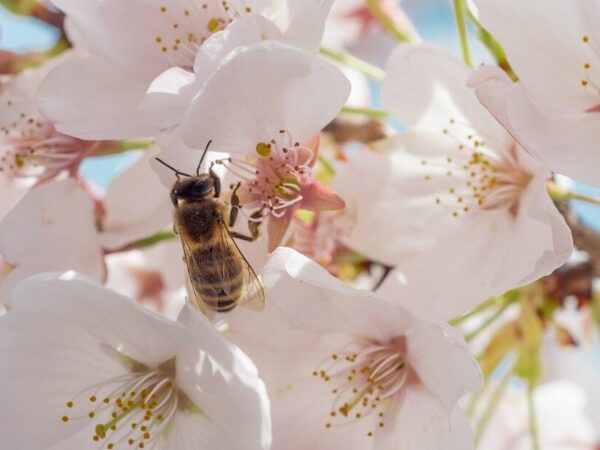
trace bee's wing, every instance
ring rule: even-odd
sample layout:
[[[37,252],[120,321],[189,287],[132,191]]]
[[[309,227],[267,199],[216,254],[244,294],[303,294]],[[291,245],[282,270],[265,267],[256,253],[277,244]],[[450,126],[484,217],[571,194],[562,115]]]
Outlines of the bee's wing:
[[[224,221],[219,221],[219,231],[221,234],[221,239],[229,246],[230,250],[236,254],[237,258],[242,265],[243,292],[239,302],[257,310],[262,310],[265,305],[265,294],[261,283],[258,277],[248,261],[242,253],[234,239],[231,235],[227,226]],[[223,278],[227,279],[229,271],[224,263],[220,262]]]
[[[203,274],[201,270],[201,265],[203,262],[195,260],[194,253],[189,245],[183,237],[181,238],[185,260],[188,272],[188,289],[192,294],[192,298],[189,299],[191,303],[205,315],[210,318],[214,317],[214,312],[206,304],[196,286],[195,279],[197,283],[203,279]]]

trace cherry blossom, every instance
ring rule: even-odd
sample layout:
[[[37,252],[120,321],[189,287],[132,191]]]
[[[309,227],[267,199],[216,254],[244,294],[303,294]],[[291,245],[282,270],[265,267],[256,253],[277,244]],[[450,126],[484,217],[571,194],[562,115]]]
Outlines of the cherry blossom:
[[[115,250],[135,241],[152,235],[171,226],[171,204],[168,194],[162,185],[156,178],[149,164],[149,160],[153,160],[155,151],[151,150],[146,152],[114,178],[101,199],[101,215],[99,219],[101,235],[100,240],[103,247],[109,250]]]
[[[84,156],[101,145],[96,141],[85,141],[62,134],[54,129],[54,124],[41,116],[36,107],[36,97],[39,86],[46,75],[61,61],[69,61],[73,56],[68,54],[44,64],[39,68],[28,70],[14,76],[5,76],[0,78],[0,176],[10,179],[17,177],[34,177],[44,181],[54,177],[64,171],[75,172]]]
[[[2,296],[4,301],[9,301],[8,295],[16,283],[36,273],[75,269],[96,281],[101,281],[104,276],[103,254],[100,245],[96,226],[94,204],[89,195],[80,188],[74,179],[46,183],[31,190],[0,222],[0,256],[14,268],[9,274],[2,286]]]
[[[584,411],[586,404],[586,395],[576,384],[565,381],[554,381],[538,387],[534,394],[534,405],[536,409],[540,448],[550,450],[596,450],[599,440],[592,423]],[[532,448],[531,436],[527,425],[528,419],[528,409],[526,392],[519,385],[509,387],[495,411],[482,437],[480,447],[489,450],[528,450]]]
[[[284,0],[222,0],[132,1],[54,0],[55,5],[66,13],[70,28],[82,36],[91,48],[89,55],[59,66],[47,79],[42,89],[40,103],[44,114],[57,122],[57,129],[80,138],[116,139],[157,135],[166,121],[181,119],[182,113],[202,84],[203,77],[212,65],[206,54],[224,56],[217,48],[232,51],[236,46],[250,43],[244,40],[249,34],[252,39],[276,39],[316,52],[319,46],[326,18],[333,0],[288,1]],[[146,93],[153,95],[153,99],[146,99]],[[230,26],[238,31],[230,32]]]
[[[514,1],[475,0],[482,22],[494,35],[503,47],[519,81],[514,83],[498,68],[483,67],[470,81],[481,101],[524,147],[550,169],[589,184],[600,186],[600,178],[596,170],[598,133],[600,128],[600,40],[597,23],[600,18],[600,10],[597,2],[584,0],[563,2],[559,0],[544,2],[532,0]]]
[[[221,162],[244,182],[239,190],[240,199],[247,210],[263,213],[256,220],[268,217],[269,251],[281,243],[295,211],[300,208],[314,211],[342,209],[344,205],[343,200],[313,177],[312,169],[318,158],[318,135],[323,127],[332,120],[342,107],[349,92],[349,83],[336,67],[302,50],[273,42],[263,42],[241,49],[230,57],[206,82],[203,90],[193,102],[183,122],[182,133],[184,142],[190,147],[201,148],[210,140],[212,149],[237,155],[251,156],[253,160],[229,158]],[[273,93],[273,86],[277,86],[277,91]],[[264,73],[268,67],[268,78]],[[246,107],[240,108],[240,101]]]
[[[147,237],[167,228],[170,222],[170,201],[162,186],[153,174],[148,164],[149,155],[144,155],[115,178],[104,196],[98,196],[74,179],[47,182],[29,191],[21,200],[0,222],[0,255],[12,268],[2,287],[3,297],[7,294],[15,283],[33,274],[46,271],[75,270],[97,281],[102,281],[105,276],[104,253],[122,249],[126,245]]]
[[[566,261],[572,250],[571,232],[546,191],[547,173],[496,123],[465,84],[470,72],[466,66],[431,46],[400,46],[391,57],[382,93],[385,105],[410,130],[379,144],[375,151],[364,150],[339,169],[333,188],[343,196],[352,200],[357,211],[357,224],[346,244],[377,261],[396,266],[406,285],[396,284],[405,294],[400,297],[412,307],[445,320],[463,312],[489,297],[535,280],[549,273]]]
[[[3,448],[80,449],[84,448],[119,449],[137,448],[178,450],[189,449],[269,449],[271,440],[269,406],[265,388],[252,363],[240,350],[225,341],[206,319],[188,307],[183,311],[177,323],[161,318],[138,307],[131,301],[68,271],[63,274],[42,274],[21,283],[13,290],[14,304],[10,313],[0,319],[0,343],[4,357],[2,361],[0,398],[2,402],[0,442]]]
[[[478,389],[481,381],[477,365],[460,337],[447,326],[424,321],[397,304],[378,297],[367,291],[356,290],[329,275],[323,268],[291,249],[279,247],[263,271],[262,279],[270,300],[262,313],[241,309],[229,317],[228,337],[239,345],[252,357],[268,387],[273,410],[275,448],[324,450],[334,448],[359,449],[447,449],[466,450],[473,447],[469,423],[455,404],[465,391]]]

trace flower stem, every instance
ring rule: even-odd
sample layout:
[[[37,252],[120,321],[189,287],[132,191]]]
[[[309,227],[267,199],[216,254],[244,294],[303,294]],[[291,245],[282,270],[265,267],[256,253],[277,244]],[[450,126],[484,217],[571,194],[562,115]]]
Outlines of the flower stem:
[[[460,39],[462,52],[464,61],[469,67],[473,67],[473,65],[469,47],[468,37],[466,23],[466,14],[468,9],[465,0],[452,0],[453,4],[457,27]]]
[[[492,297],[463,314],[452,319],[447,322],[452,326],[456,326],[468,319],[484,311],[500,302],[501,298],[496,297]]]
[[[333,50],[325,47],[321,47],[320,52],[324,55],[347,66],[365,74],[366,75],[378,81],[382,81],[385,77],[385,72],[377,67],[354,56]]]
[[[562,201],[580,201],[597,206],[600,206],[600,199],[598,198],[575,192],[566,190],[558,186],[552,182],[548,182],[548,190],[550,195],[553,200]]]
[[[513,81],[518,81],[518,78],[508,61],[505,51],[497,40],[485,29],[471,10],[467,10],[467,16],[469,20],[477,29],[479,39],[492,55],[499,67],[505,71]]]
[[[514,366],[511,366],[503,376],[495,390],[479,422],[475,434],[475,441],[476,445],[479,443],[485,432],[489,423],[493,416],[499,403],[504,395],[510,381],[514,374]]]
[[[353,107],[346,106],[342,108],[342,113],[360,115],[364,115],[368,117],[377,119],[386,118],[390,116],[390,115],[387,111],[369,108]]]
[[[415,39],[408,33],[402,30],[398,25],[390,16],[381,6],[378,0],[366,0],[366,3],[373,13],[377,18],[383,26],[394,38],[400,42],[411,42]]]
[[[532,382],[528,382],[527,387],[528,413],[529,411],[529,427],[531,436],[532,444],[532,450],[540,450],[539,438],[539,434],[537,422],[537,416],[534,401],[533,395],[535,390],[535,386]]]
[[[148,140],[124,140],[119,142],[116,153],[121,153],[126,152],[132,150],[145,150],[149,149],[154,145],[154,141]]]
[[[127,244],[122,247],[115,250],[108,251],[111,253],[117,253],[137,249],[141,249],[151,247],[166,241],[174,240],[178,237],[174,232],[168,231],[160,231],[155,234]]]
[[[478,327],[470,333],[465,336],[465,339],[468,343],[476,337],[499,318],[502,316],[502,315],[511,304],[513,302],[507,302],[503,304],[489,317]]]

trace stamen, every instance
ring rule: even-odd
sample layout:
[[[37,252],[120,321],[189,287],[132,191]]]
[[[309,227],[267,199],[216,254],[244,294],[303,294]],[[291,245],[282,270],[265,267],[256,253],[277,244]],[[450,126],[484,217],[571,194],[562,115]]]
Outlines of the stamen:
[[[404,360],[404,339],[400,337],[392,340],[386,344],[371,342],[353,342],[324,360],[312,375],[333,386],[330,392],[333,397],[331,409],[328,415],[329,421],[325,424],[326,428],[346,425],[357,420],[363,420],[376,412],[378,419],[378,428],[384,427],[384,411],[390,406],[394,396],[405,386],[408,378],[408,368]]]
[[[94,442],[109,441],[100,448],[118,449],[121,444],[141,448],[154,448],[161,434],[178,408],[180,394],[169,377],[158,371],[145,371],[121,375],[105,382],[87,388],[65,403],[70,412],[83,410],[82,413],[62,416],[61,420],[66,423],[71,420],[91,419],[95,421],[94,433],[91,437]],[[87,403],[93,405],[91,411],[85,413]]]
[[[495,150],[505,145],[492,136],[486,136],[484,140],[470,125],[450,118],[449,126],[443,129],[442,133],[457,144],[448,154],[435,159],[423,160],[420,165],[428,172],[424,177],[426,182],[433,178],[429,173],[443,174],[448,178],[456,180],[456,184],[444,195],[440,195],[435,198],[435,204],[448,210],[452,216],[458,218],[472,211],[505,210],[515,215],[520,195],[529,183],[531,176],[521,165],[518,159],[516,144],[507,151],[499,152]]]

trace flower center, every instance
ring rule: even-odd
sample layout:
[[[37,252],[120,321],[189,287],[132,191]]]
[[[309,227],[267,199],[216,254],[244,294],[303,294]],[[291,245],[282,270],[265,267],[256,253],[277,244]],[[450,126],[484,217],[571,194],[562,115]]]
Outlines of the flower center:
[[[518,211],[520,196],[533,176],[520,164],[516,143],[507,151],[498,153],[493,144],[506,145],[501,143],[496,143],[490,138],[492,145],[488,145],[481,137],[476,135],[470,125],[462,124],[450,118],[449,127],[443,129],[443,134],[457,143],[447,154],[436,158],[423,159],[421,163],[425,170],[431,171],[424,176],[425,181],[431,181],[434,175],[438,178],[446,178],[450,187],[444,192],[435,197],[435,204],[447,208],[453,217],[460,217],[477,210],[490,211],[508,211],[514,216]]]
[[[217,164],[222,164],[233,174],[242,179],[242,185],[239,193],[242,205],[249,210],[258,211],[264,214],[250,216],[250,220],[261,221],[269,214],[279,218],[285,215],[288,209],[303,200],[302,188],[313,180],[312,167],[316,161],[315,152],[310,148],[293,141],[291,134],[287,131],[280,130],[276,139],[256,144],[257,158],[253,161],[238,160],[230,158],[224,160],[216,161]]]
[[[372,437],[377,427],[382,429],[385,425],[385,413],[407,382],[410,369],[407,365],[404,358],[404,338],[396,338],[386,345],[373,342],[360,343],[354,342],[338,353],[333,354],[313,372],[313,376],[319,378],[331,387],[332,405],[329,413],[330,419],[324,426],[329,429],[334,426],[339,426],[377,415],[375,428],[368,431],[367,436]]]
[[[84,155],[93,145],[72,137],[67,136],[55,131],[51,123],[23,113],[19,118],[8,127],[0,127],[0,132],[4,135],[0,144],[0,172],[10,177],[25,177],[34,176],[46,179],[54,177],[62,171],[75,167]]]
[[[184,0],[179,7],[166,4],[159,6],[159,11],[165,22],[165,32],[154,37],[154,42],[160,52],[166,56],[173,66],[177,66],[187,69],[191,69],[198,49],[210,35],[223,29],[236,19],[253,12],[251,6],[243,6],[236,2],[232,4],[227,1],[208,1],[201,3],[194,0]]]
[[[108,449],[129,448],[149,448],[158,441],[162,432],[167,426],[180,405],[182,396],[170,377],[159,371],[147,371],[129,373],[116,377],[103,383],[87,388],[66,403],[67,413],[60,419],[65,423],[80,420],[91,420],[94,424],[94,433],[90,438],[95,442],[102,442],[102,448]]]

